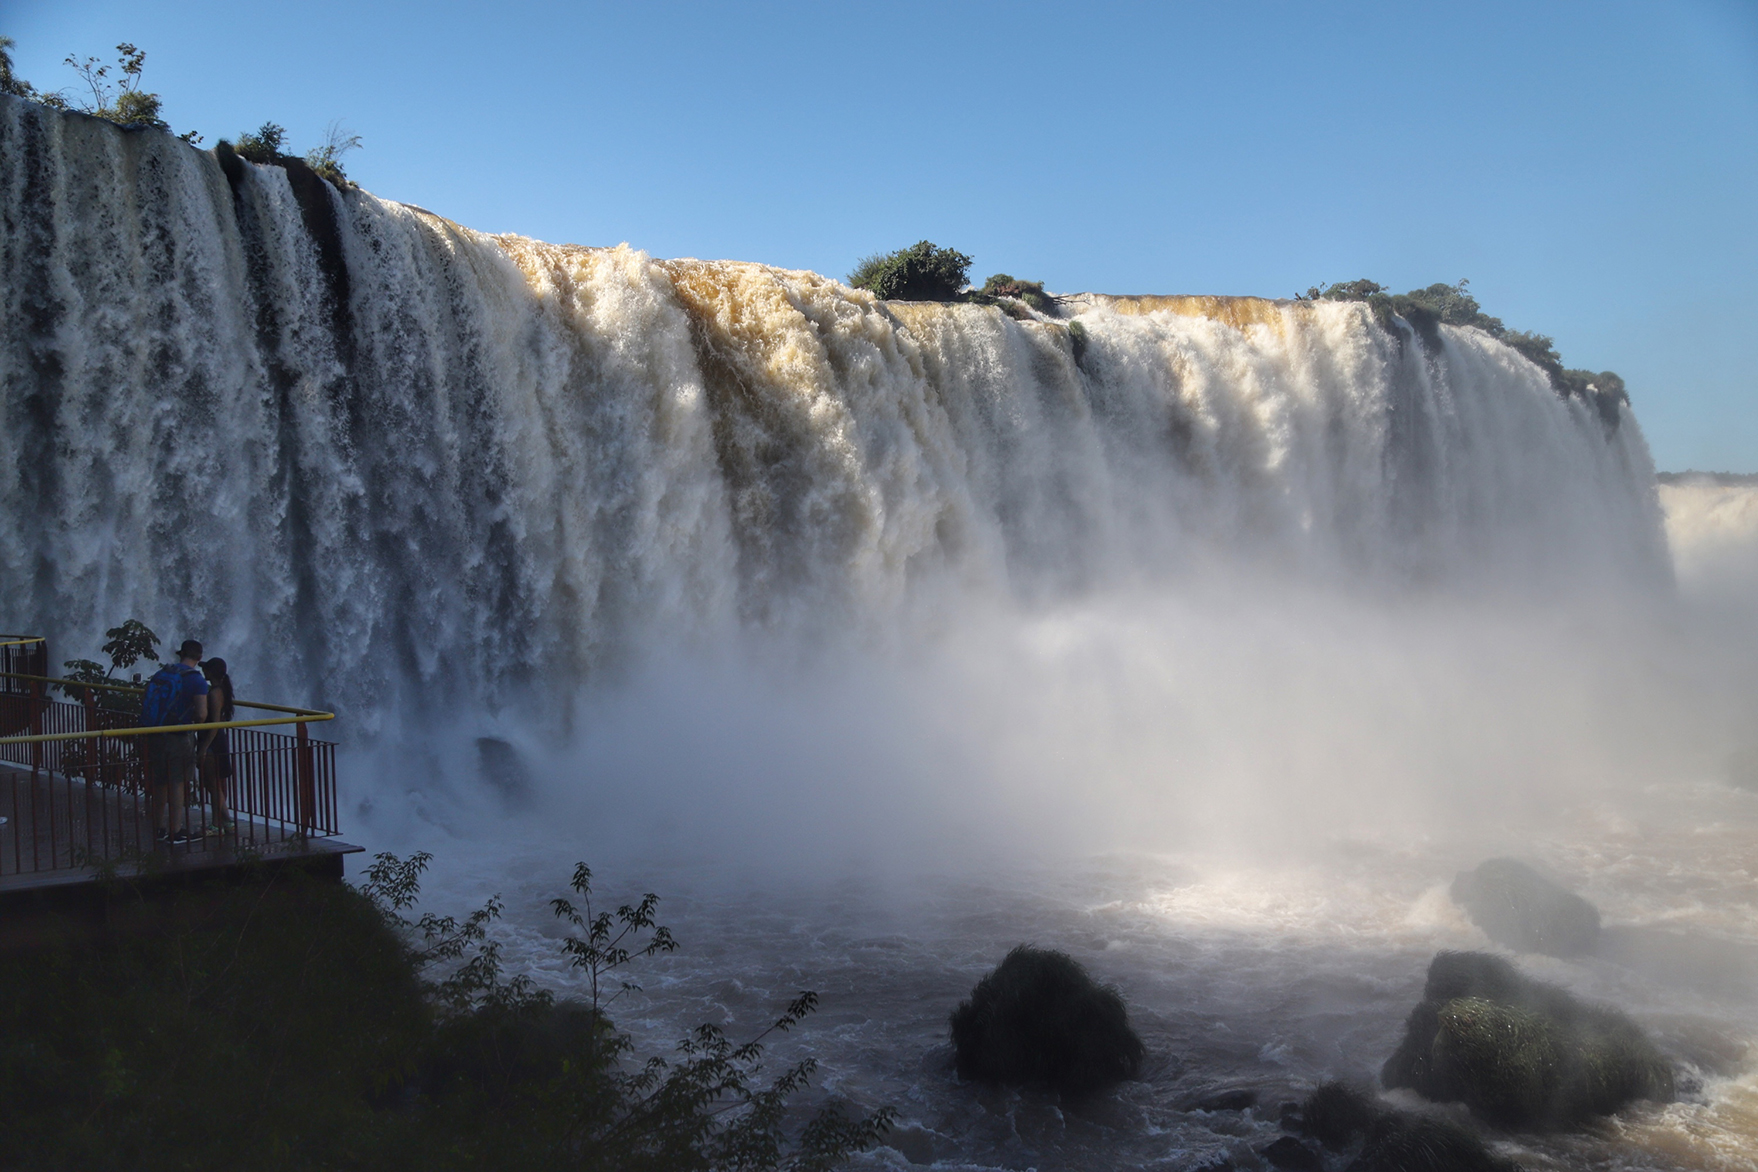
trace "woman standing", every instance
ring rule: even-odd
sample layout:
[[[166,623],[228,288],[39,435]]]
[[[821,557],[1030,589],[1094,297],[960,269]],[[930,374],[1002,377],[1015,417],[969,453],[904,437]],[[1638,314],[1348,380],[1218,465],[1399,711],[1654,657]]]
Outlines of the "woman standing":
[[[204,731],[198,747],[201,776],[212,802],[213,826],[216,830],[230,829],[231,824],[227,796],[233,769],[229,748],[229,729],[216,729]],[[204,662],[201,667],[209,685],[208,711],[210,720],[223,722],[235,719],[235,694],[225,661],[217,656]]]

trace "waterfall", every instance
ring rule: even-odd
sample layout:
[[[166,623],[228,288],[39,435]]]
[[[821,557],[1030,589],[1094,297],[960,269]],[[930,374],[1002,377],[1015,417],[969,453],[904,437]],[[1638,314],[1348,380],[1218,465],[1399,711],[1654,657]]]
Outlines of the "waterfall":
[[[173,642],[191,633],[283,698],[345,705],[368,718],[394,704],[518,696],[530,684],[586,680],[656,646],[713,642],[733,633],[878,638],[948,607],[1033,604],[1115,586],[1166,583],[1225,564],[1350,585],[1560,590],[1665,583],[1669,572],[1647,445],[1627,410],[1612,420],[1552,392],[1541,370],[1479,331],[1441,326],[1437,342],[1375,324],[1364,305],[1229,298],[1070,297],[1054,317],[984,306],[881,302],[817,274],[479,234],[419,208],[327,185],[304,170],[221,160],[170,137],[0,97],[0,587],[8,626],[54,634],[58,657],[92,653],[106,625],[139,616]]]

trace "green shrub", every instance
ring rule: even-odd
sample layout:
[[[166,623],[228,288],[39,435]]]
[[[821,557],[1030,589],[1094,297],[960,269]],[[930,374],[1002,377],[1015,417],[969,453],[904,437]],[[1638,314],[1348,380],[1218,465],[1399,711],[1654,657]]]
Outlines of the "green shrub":
[[[1484,314],[1475,298],[1468,291],[1469,280],[1462,279],[1455,286],[1437,282],[1425,288],[1394,296],[1392,302],[1394,311],[1403,317],[1425,312],[1444,324],[1476,327],[1500,338],[1506,329],[1499,319]]]
[[[72,109],[125,126],[146,126],[169,132],[169,125],[161,118],[162,100],[159,95],[139,89],[146,53],[130,43],[119,44],[116,68],[122,77],[119,83],[111,83],[111,66],[100,63],[98,58],[88,57],[81,61],[70,54],[63,62],[74,69],[91,93],[90,100],[71,101],[63,91],[40,91],[14,73],[10,51],[16,43],[11,37],[0,37],[0,92],[34,101],[55,109]],[[178,135],[184,142],[198,144],[203,136],[193,131]]]
[[[6,1135],[7,1167],[108,1170],[227,1166],[246,1151],[253,1167],[277,1170],[341,1164],[349,1149],[373,1140],[374,1100],[416,1067],[429,1017],[407,949],[370,903],[340,885],[284,876],[234,887],[193,889],[166,903],[117,897],[108,913],[114,929],[96,938],[0,957],[0,1130]]]
[[[1297,295],[1297,299],[1302,300],[1365,301],[1371,297],[1385,294],[1385,289],[1382,285],[1365,278],[1350,282],[1336,283],[1324,287],[1310,286],[1304,295]]]
[[[257,131],[241,133],[232,147],[239,156],[253,163],[264,165],[277,164],[284,155],[285,129],[274,122],[265,122]]]
[[[1036,311],[1043,313],[1053,312],[1055,302],[1046,292],[1041,282],[1018,280],[1007,274],[996,274],[989,277],[974,299],[1012,298],[1022,301]]]
[[[1306,1098],[1290,1125],[1320,1141],[1328,1150],[1345,1151],[1360,1144],[1356,1157],[1347,1166],[1349,1172],[1519,1172],[1518,1166],[1495,1156],[1478,1136],[1457,1123],[1388,1109],[1358,1089],[1334,1081],[1321,1084]]]
[[[340,190],[353,186],[347,178],[341,162],[343,155],[362,146],[360,135],[348,133],[339,120],[331,122],[327,128],[324,142],[306,153],[305,161],[316,173]]]
[[[1390,329],[1393,315],[1390,296],[1386,293],[1384,287],[1373,281],[1364,278],[1352,282],[1335,283],[1327,287],[1310,287],[1304,296],[1296,295],[1299,300],[1317,300],[1362,302],[1368,305],[1376,322],[1383,328]]]
[[[925,239],[912,246],[886,254],[876,254],[862,260],[848,278],[848,283],[853,287],[867,290],[881,299],[900,300],[948,301],[956,299],[967,283],[967,273],[973,258],[949,248],[940,248]]]
[[[1317,1139],[1327,1148],[1340,1150],[1366,1131],[1380,1115],[1379,1109],[1364,1092],[1339,1081],[1328,1081],[1315,1088],[1301,1106],[1300,1117],[1302,1130]]]
[[[1454,1097],[1467,1103],[1487,1121],[1512,1126],[1535,1121],[1557,1094],[1565,1042],[1546,1016],[1522,1007],[1476,998],[1458,998],[1442,1004],[1437,1015],[1438,1030],[1430,1048],[1438,1079]]]
[[[160,130],[168,129],[167,123],[161,118],[162,100],[158,94],[135,90],[119,93],[113,106],[105,115],[115,122],[125,125],[146,125]]]
[[[1357,1158],[1348,1167],[1351,1172],[1523,1172],[1519,1164],[1495,1156],[1478,1136],[1451,1120],[1431,1118],[1405,1113],[1389,1113],[1378,1119],[1369,1130],[1367,1140]]]

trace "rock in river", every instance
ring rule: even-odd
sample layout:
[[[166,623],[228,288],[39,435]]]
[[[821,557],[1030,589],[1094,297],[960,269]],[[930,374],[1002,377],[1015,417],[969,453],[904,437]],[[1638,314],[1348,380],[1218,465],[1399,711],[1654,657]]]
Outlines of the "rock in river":
[[[1434,1101],[1463,1101],[1481,1118],[1503,1127],[1567,1127],[1614,1111],[1634,1099],[1672,1099],[1673,1069],[1634,1023],[1616,1009],[1583,1003],[1564,990],[1526,978],[1502,957],[1479,953],[1442,952],[1431,963],[1423,1000],[1410,1014],[1403,1041],[1381,1070],[1387,1088],[1407,1087]]]
[[[1505,857],[1482,862],[1474,871],[1459,873],[1451,887],[1451,897],[1494,942],[1515,950],[1568,958],[1593,952],[1600,932],[1600,914],[1589,901],[1555,884],[1524,863]]]
[[[1145,1047],[1128,1023],[1125,1005],[1116,990],[1098,985],[1075,960],[1064,953],[1022,945],[1012,950],[998,967],[977,982],[970,999],[958,1005],[950,1020],[959,1076],[1001,1084],[1045,1086],[1079,1095],[1138,1075]]]

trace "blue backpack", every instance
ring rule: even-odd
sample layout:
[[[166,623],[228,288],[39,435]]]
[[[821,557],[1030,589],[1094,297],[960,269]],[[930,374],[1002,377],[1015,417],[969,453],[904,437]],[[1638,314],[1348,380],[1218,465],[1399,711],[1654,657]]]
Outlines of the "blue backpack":
[[[186,723],[188,703],[183,696],[184,675],[189,672],[198,670],[178,663],[163,667],[147,681],[142,705],[141,724],[144,728]]]

